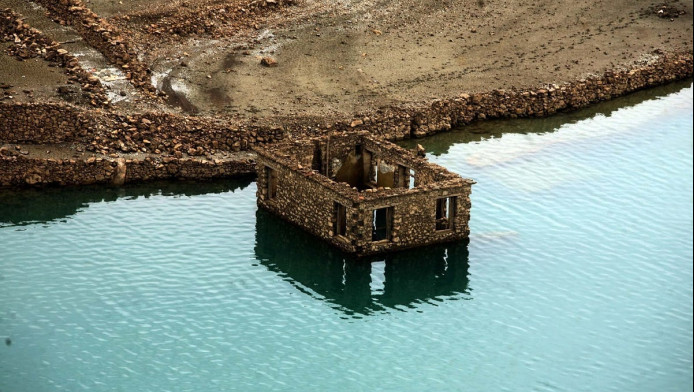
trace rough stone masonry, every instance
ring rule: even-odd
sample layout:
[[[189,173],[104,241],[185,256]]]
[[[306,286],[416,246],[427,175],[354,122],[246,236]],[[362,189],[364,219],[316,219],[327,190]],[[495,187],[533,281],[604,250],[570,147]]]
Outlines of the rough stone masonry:
[[[258,205],[343,250],[360,256],[410,248],[436,243],[466,240],[469,234],[470,192],[474,181],[453,173],[387,141],[371,136],[367,132],[336,133],[321,137],[280,143],[257,149]]]

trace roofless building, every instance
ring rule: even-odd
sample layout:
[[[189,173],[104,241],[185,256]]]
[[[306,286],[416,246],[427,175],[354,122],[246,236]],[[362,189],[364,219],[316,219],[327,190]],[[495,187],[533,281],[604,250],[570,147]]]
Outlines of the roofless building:
[[[470,193],[473,180],[464,178],[426,160],[396,145],[362,133],[336,134],[315,138],[283,142],[256,149],[258,170],[257,195],[258,205],[349,253],[365,255],[387,252],[437,243],[464,240],[469,236]]]

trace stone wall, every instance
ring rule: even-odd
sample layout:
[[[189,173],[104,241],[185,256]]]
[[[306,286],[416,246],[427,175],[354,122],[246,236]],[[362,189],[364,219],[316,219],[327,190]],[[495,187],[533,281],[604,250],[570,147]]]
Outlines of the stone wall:
[[[195,117],[159,112],[152,112],[127,115],[82,109],[68,104],[36,104],[0,103],[0,142],[13,143],[22,141],[40,143],[55,141],[70,141],[87,130],[91,138],[79,139],[92,146],[90,150],[104,153],[151,152],[181,156],[190,155],[200,156],[219,151],[244,151],[257,144],[271,143],[288,138],[287,127],[266,126],[240,122],[223,118]],[[486,93],[464,94],[454,99],[437,101],[424,107],[396,108],[371,114],[349,122],[336,122],[332,124],[308,124],[297,119],[291,127],[292,137],[314,136],[338,130],[347,131],[362,130],[392,140],[428,135],[477,120],[497,118],[538,117],[550,115],[558,111],[576,109],[646,87],[692,76],[692,55],[664,56],[656,63],[632,71],[609,72],[599,78],[587,79],[564,85],[545,88],[506,91],[498,90]]]
[[[285,138],[285,129],[278,127],[238,126],[223,119],[201,118],[158,112],[152,112],[127,115],[122,115],[108,111],[87,110],[70,104],[46,103],[0,103],[0,143],[30,143],[35,144],[69,142],[79,142],[85,144],[87,150],[104,154],[141,152],[170,155],[180,158],[187,156],[206,156],[219,151],[234,152],[247,150],[253,145],[277,142]]]
[[[423,245],[461,240],[468,238],[470,232],[469,225],[471,202],[470,203],[471,182],[460,186],[442,186],[438,189],[431,187],[420,192],[408,193],[404,195],[366,201],[360,204],[352,231],[357,237],[356,246],[360,248],[362,254],[371,254],[394,250],[400,250]],[[392,206],[394,210],[392,237],[392,242],[371,242],[371,226],[373,210]],[[436,230],[436,200],[441,198],[455,196],[457,201],[453,221],[454,230]]]
[[[153,95],[156,90],[151,84],[151,72],[146,64],[139,61],[137,55],[138,51],[135,45],[123,36],[119,30],[92,11],[80,0],[34,0],[48,10],[52,18],[63,24],[69,25],[75,29],[85,41],[85,42],[99,51],[112,63],[121,68],[126,76],[134,86]]]
[[[185,154],[192,156],[201,156],[220,151],[239,151],[248,150],[253,145],[277,142],[285,137],[285,129],[278,127],[270,127],[240,126],[224,119],[192,117],[165,113],[148,112],[150,113],[127,115],[129,116],[115,115],[111,116],[110,132],[106,133],[102,139],[96,141],[95,148],[109,152],[149,152],[170,154],[180,158]]]
[[[437,100],[427,105],[387,109],[357,116],[353,119],[332,125],[332,129],[364,129],[392,140],[429,135],[478,120],[529,117],[545,117],[561,111],[574,110],[617,97],[645,88],[660,85],[692,76],[694,63],[692,52],[675,54],[658,53],[658,58],[649,64],[626,70],[608,71],[601,75],[559,85],[552,85],[526,89],[494,90],[489,92],[470,94],[463,93],[457,98]]]
[[[30,185],[63,185],[112,184],[120,185],[126,183],[163,179],[204,179],[252,175],[255,169],[255,161],[248,158],[227,159],[210,161],[196,158],[147,158],[139,160],[118,158],[120,159],[93,157],[85,159],[59,159],[26,157],[19,154],[14,154],[7,150],[0,149],[0,186],[15,187]]]
[[[8,156],[6,151],[0,151],[0,174],[0,186],[19,186],[45,184],[67,185],[80,184],[108,183],[114,174],[117,166],[117,162],[102,159],[90,161],[70,159],[68,160],[40,159],[24,157],[20,155]]]
[[[85,111],[70,105],[43,103],[38,104],[32,103],[16,103],[14,104],[0,104],[0,143],[25,143],[40,144],[69,142],[81,139],[87,140],[90,134],[95,133],[100,117],[95,111]]]
[[[457,176],[446,169],[430,162],[424,158],[416,156],[409,151],[404,150],[398,146],[391,143],[384,143],[364,137],[370,133],[362,131],[350,131],[352,132],[334,133],[329,137],[316,138],[314,142],[317,148],[303,144],[294,144],[289,148],[280,150],[285,154],[291,154],[303,166],[318,170],[332,180],[336,180],[339,171],[343,166],[347,157],[352,157],[351,153],[355,150],[355,146],[360,146],[366,151],[370,153],[370,162],[364,163],[362,158],[362,164],[372,166],[376,159],[394,167],[401,166],[414,171],[417,186],[421,186],[457,178]],[[316,153],[320,153],[321,166],[319,170],[314,166]],[[373,169],[363,168],[370,171],[373,176]],[[326,162],[328,162],[328,168],[326,171]],[[397,178],[392,179],[397,184]],[[353,166],[357,170],[362,169]],[[397,173],[393,176],[397,177]]]
[[[153,16],[151,10],[130,13],[125,16],[117,16],[110,19],[117,23],[134,20],[146,21],[144,29],[147,33],[155,36],[159,39],[174,39],[180,37],[187,37],[195,35],[208,35],[215,37],[230,36],[224,28],[228,26],[251,25],[256,24],[258,18],[263,16],[269,11],[295,4],[297,0],[245,0],[232,2],[227,1],[215,2],[187,3],[182,6],[160,10]]]
[[[255,161],[252,159],[225,159],[211,160],[192,158],[180,159],[169,157],[163,158],[153,158],[141,160],[125,160],[126,169],[125,182],[137,182],[158,179],[205,179],[231,177],[243,175],[253,175],[255,172]]]
[[[347,207],[347,217],[348,225],[354,224],[355,213],[350,199],[342,196],[339,192],[326,186],[314,175],[304,172],[294,171],[285,166],[277,164],[259,157],[257,166],[258,186],[257,195],[259,204],[286,220],[298,225],[314,235],[327,240],[345,251],[354,252],[356,247],[348,241],[334,241],[332,230],[334,210],[334,203],[338,202]],[[277,194],[273,199],[268,198],[267,187],[268,179],[266,174],[265,167],[269,167],[275,170],[277,181]]]

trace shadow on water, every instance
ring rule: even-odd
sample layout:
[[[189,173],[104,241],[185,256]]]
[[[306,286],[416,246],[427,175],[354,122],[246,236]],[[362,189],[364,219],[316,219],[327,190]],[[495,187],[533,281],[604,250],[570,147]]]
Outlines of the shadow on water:
[[[614,112],[622,108],[634,106],[645,101],[657,99],[679,91],[692,85],[692,80],[688,79],[650,89],[643,90],[618,98],[600,103],[577,111],[558,113],[549,117],[541,118],[506,119],[477,122],[421,139],[411,139],[398,142],[404,148],[415,148],[417,144],[423,144],[428,153],[438,156],[446,154],[452,145],[462,143],[472,143],[492,138],[498,138],[510,133],[517,134],[539,134],[555,132],[563,125],[573,123],[590,118],[600,114],[608,117]]]
[[[105,202],[111,202],[121,198],[134,198],[160,195],[167,196],[193,196],[214,193],[220,193],[244,189],[253,181],[252,177],[239,179],[198,182],[181,181],[173,182],[155,182],[144,184],[133,184],[122,187],[89,186],[77,187],[26,189],[12,189],[0,190],[0,227],[13,226],[19,226],[61,220],[73,215],[88,207],[90,203]]]
[[[358,317],[393,310],[405,311],[425,302],[434,303],[449,299],[469,299],[468,250],[465,243],[441,245],[406,251],[376,258],[360,260],[349,256],[264,210],[257,210],[256,215],[256,238],[255,255],[262,265],[281,276],[301,292],[327,301],[350,317]]]

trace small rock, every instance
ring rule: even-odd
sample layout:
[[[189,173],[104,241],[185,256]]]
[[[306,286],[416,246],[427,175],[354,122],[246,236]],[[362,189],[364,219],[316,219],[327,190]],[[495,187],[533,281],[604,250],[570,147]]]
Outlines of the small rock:
[[[261,59],[260,64],[267,67],[276,67],[278,64],[276,60],[274,58],[265,56]]]
[[[42,180],[41,176],[36,173],[32,173],[34,174],[30,174],[25,178],[25,182],[29,185],[34,185],[40,183]]]
[[[420,144],[417,144],[416,151],[416,155],[421,157],[425,157],[426,156],[426,152],[424,147]]]
[[[363,124],[363,121],[360,119],[356,119],[351,122],[350,127],[354,128],[355,127]]]

